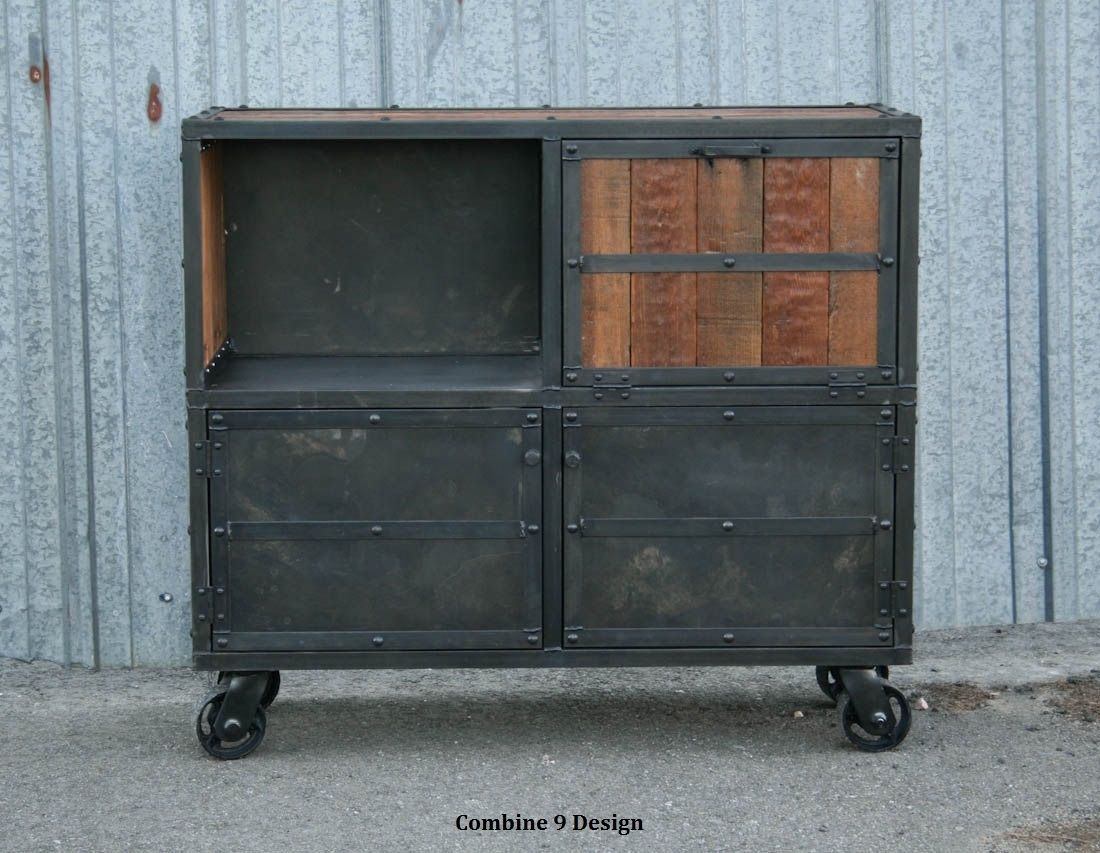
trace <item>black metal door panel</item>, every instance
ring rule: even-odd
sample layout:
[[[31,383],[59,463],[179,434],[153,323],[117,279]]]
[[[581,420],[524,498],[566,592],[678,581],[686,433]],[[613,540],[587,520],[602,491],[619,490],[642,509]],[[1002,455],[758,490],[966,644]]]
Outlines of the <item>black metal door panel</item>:
[[[216,648],[231,650],[316,650],[532,648],[541,645],[541,469],[541,416],[537,410],[252,411],[215,412],[210,417],[212,468],[212,569],[216,596],[214,638]]]
[[[759,407],[595,408],[568,411],[564,440],[565,480],[565,629],[567,646],[622,646],[885,645],[893,639],[888,607],[892,574],[893,410],[876,407]]]

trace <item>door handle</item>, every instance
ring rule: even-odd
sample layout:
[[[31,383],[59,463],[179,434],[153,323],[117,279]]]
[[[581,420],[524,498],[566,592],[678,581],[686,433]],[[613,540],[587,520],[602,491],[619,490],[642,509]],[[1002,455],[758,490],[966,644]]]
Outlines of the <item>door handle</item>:
[[[722,146],[718,145],[705,145],[694,148],[690,153],[696,156],[701,157],[712,163],[715,158],[734,158],[741,159],[758,157],[771,151],[771,147],[757,143],[751,144]]]

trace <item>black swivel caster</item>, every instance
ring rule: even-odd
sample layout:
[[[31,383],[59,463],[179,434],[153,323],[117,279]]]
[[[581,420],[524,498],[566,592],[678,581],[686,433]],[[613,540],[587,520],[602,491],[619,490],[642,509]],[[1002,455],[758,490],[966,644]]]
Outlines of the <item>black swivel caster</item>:
[[[909,702],[901,691],[888,683],[882,686],[890,709],[872,713],[876,725],[869,729],[864,727],[850,696],[845,692],[841,693],[839,705],[841,726],[848,739],[860,750],[870,752],[886,751],[895,747],[908,735],[911,724],[911,710]]]
[[[196,720],[196,735],[204,750],[213,757],[224,760],[241,759],[255,750],[263,740],[267,723],[265,707],[274,699],[279,687],[279,672],[228,672],[218,674],[218,686],[205,700],[199,710]]]
[[[208,754],[222,760],[233,760],[242,758],[252,752],[262,743],[266,728],[266,713],[262,707],[256,707],[253,719],[247,727],[238,726],[236,731],[223,737],[218,735],[215,729],[215,723],[227,696],[227,690],[219,690],[212,693],[205,701],[198,713],[196,721],[196,734],[200,743]]]
[[[269,671],[267,684],[260,702],[261,707],[265,709],[269,708],[279,694],[281,683],[281,677],[279,671]],[[217,684],[220,685],[226,684],[233,674],[232,672],[219,671],[217,674]]]
[[[839,710],[841,727],[849,741],[858,749],[869,752],[878,752],[894,748],[904,740],[910,729],[912,719],[910,704],[902,692],[886,681],[888,670],[884,665],[875,667],[839,667],[835,668],[817,667],[817,678],[822,690],[836,702]]]
[[[835,667],[817,666],[815,672],[817,683],[824,694],[832,701],[836,703],[843,688],[839,678],[839,668]],[[874,667],[875,673],[883,680],[889,680],[889,668],[885,664]]]

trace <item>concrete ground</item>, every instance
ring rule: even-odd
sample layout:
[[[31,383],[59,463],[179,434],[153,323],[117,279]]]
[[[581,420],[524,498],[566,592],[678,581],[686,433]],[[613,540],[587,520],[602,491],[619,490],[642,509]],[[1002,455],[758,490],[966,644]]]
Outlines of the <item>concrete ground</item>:
[[[1011,851],[1100,850],[1100,621],[1069,624],[922,632],[916,642],[918,665],[895,670],[893,683],[928,702],[901,748],[884,754],[861,754],[848,745],[809,668],[284,673],[283,691],[270,712],[266,741],[252,757],[223,764],[207,757],[194,738],[192,718],[209,678],[183,669],[93,672],[9,661],[0,662],[0,849],[13,851],[154,850],[158,851],[525,850]],[[623,837],[610,831],[474,832],[455,829],[457,816],[498,816],[503,812],[551,820],[555,815],[639,818],[645,828]]]

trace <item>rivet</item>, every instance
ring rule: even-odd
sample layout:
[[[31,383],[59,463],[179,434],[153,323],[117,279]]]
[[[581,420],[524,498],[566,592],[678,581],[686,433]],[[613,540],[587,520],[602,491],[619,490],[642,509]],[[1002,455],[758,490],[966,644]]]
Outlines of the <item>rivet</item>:
[[[601,373],[596,373],[593,378],[597,381],[602,381],[603,379],[603,374]]]
[[[196,589],[196,594],[201,596],[206,594],[207,590],[205,587],[200,587]]]
[[[219,537],[224,536],[226,531],[224,527],[219,526],[215,527],[213,531],[215,535]]]
[[[902,444],[906,446],[907,446],[911,443],[911,439],[907,437],[903,437],[905,438],[902,438]]]
[[[882,378],[887,380],[891,379],[893,375],[892,371],[888,370],[883,370],[881,373]]]
[[[866,396],[866,392],[863,390],[858,390],[856,393],[857,398],[863,398]]]
[[[891,466],[888,464],[884,464],[881,466],[883,471],[887,471],[891,470]]]
[[[212,447],[216,450],[220,450],[224,447],[223,446],[222,442],[215,442]]]
[[[575,372],[571,371],[566,373],[566,377],[567,381],[571,382],[575,382],[579,375]]]
[[[630,393],[626,391],[622,391],[624,392],[621,392],[620,397],[625,400],[625,399],[629,399],[630,395]]]
[[[829,375],[830,379],[834,380],[838,379],[839,375],[837,372],[831,372]]]
[[[884,519],[879,522],[879,527],[884,530],[890,530],[892,527],[892,523],[889,519]]]
[[[577,412],[573,411],[565,412],[565,419],[568,421],[573,422],[577,420],[578,416]]]
[[[892,418],[893,414],[892,409],[882,409],[880,412],[880,416],[884,419],[888,420]]]
[[[223,415],[219,413],[215,413],[211,415],[211,421],[214,423],[222,423],[224,419]]]
[[[884,267],[889,267],[893,266],[894,262],[894,258],[890,257],[883,257],[881,262]]]
[[[732,382],[735,378],[735,373],[732,371],[726,371],[723,375],[723,379],[727,382]]]
[[[728,421],[734,420],[735,416],[735,412],[731,410],[723,411],[723,418]]]
[[[566,152],[570,154],[576,154],[578,151],[578,146],[571,144],[566,146]]]
[[[630,378],[629,374],[621,374],[620,378],[622,382],[627,382],[631,379]]]
[[[373,525],[370,529],[371,534],[377,536],[382,534],[383,528],[379,525]]]
[[[878,636],[881,641],[888,641],[890,638],[890,634],[884,631],[879,633]]]
[[[905,590],[903,589],[907,589],[908,585],[906,581],[902,581],[898,583],[899,588]]]
[[[604,399],[604,395],[603,392],[597,391],[593,394],[595,400],[600,400]]]
[[[207,618],[205,614],[198,614],[197,617],[197,621],[201,622],[205,622]]]
[[[762,154],[770,154],[773,150],[772,146],[768,145],[762,145],[760,149]]]
[[[384,642],[384,638],[381,636],[375,636],[371,639],[374,646],[378,647],[382,646]]]
[[[218,638],[216,643],[219,648],[226,648],[228,645],[228,639],[224,638]]]
[[[204,469],[202,468],[195,468],[194,472],[196,476],[202,476],[204,473]]]
[[[567,266],[570,268],[577,268],[579,264],[578,259],[574,258],[569,258],[567,261]]]
[[[857,379],[861,380],[865,378],[865,373],[863,372],[857,372],[856,377],[858,378]]]
[[[732,531],[734,528],[734,522],[727,520],[722,523],[722,529],[726,531]]]
[[[1046,570],[1050,564],[1049,560],[1045,557],[1041,557],[1037,559],[1037,564],[1038,568]]]
[[[216,615],[216,620],[224,622],[225,620],[225,615],[224,613],[220,613]]]
[[[225,593],[225,588],[223,587],[217,587],[214,592],[218,595],[224,595]]]
[[[215,468],[212,472],[214,476],[221,476],[222,472],[223,471],[219,468]]]
[[[879,588],[883,590],[887,590],[889,587],[889,583],[887,582],[882,582],[879,584]]]
[[[832,398],[836,398],[840,395],[837,391],[833,390],[829,392],[829,396]]]
[[[169,603],[173,601],[173,595],[168,592],[162,592],[158,597],[161,602]]]
[[[527,642],[532,645],[536,645],[539,639],[538,635],[534,634],[529,634],[526,638]]]
[[[381,423],[381,416],[378,414],[371,414],[368,419],[370,424],[377,424]]]
[[[540,527],[536,524],[529,524],[526,529],[529,534],[538,534]]]
[[[887,446],[892,442],[889,438],[883,438],[881,441],[882,445]]]
[[[566,528],[569,533],[577,533],[579,529],[578,525],[574,523],[569,523]]]
[[[904,472],[909,472],[910,468],[911,467],[907,464],[903,464],[901,467],[901,471]]]
[[[904,608],[900,608],[898,612],[900,616],[904,616],[908,615],[908,610]]]
[[[569,643],[576,643],[580,637],[575,633],[569,633],[566,638]]]
[[[201,442],[195,442],[193,446],[195,450],[202,450],[203,448],[203,443]]]
[[[879,610],[880,615],[885,616],[889,615],[889,610],[885,608],[883,608]]]
[[[728,644],[734,642],[734,634],[727,632],[722,635],[722,640]]]
[[[723,259],[723,264],[726,268],[730,268],[734,267],[736,262],[734,257],[727,257]]]
[[[528,423],[534,423],[538,421],[538,414],[534,413],[529,413],[525,416]]]
[[[889,142],[885,144],[885,150],[892,153],[897,150],[897,145],[893,142]]]

